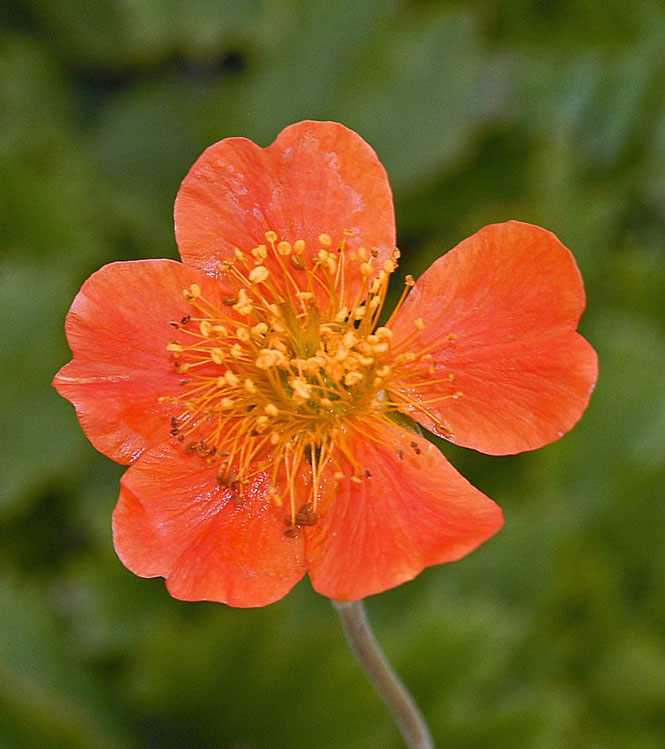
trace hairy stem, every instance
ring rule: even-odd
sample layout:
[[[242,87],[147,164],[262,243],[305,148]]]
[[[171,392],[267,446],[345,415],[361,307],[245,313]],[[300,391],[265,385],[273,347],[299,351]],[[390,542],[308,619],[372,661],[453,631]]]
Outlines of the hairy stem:
[[[385,656],[372,631],[367,617],[363,601],[342,601],[331,599],[340,619],[348,641],[356,657],[376,689],[388,707],[399,727],[409,749],[434,749],[434,744],[422,713]]]

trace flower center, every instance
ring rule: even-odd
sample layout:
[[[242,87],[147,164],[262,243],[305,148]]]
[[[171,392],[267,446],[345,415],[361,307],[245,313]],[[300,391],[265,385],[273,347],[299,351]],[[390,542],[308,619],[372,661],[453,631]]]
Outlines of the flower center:
[[[367,419],[378,422],[405,405],[404,396],[392,394],[391,383],[409,379],[432,380],[435,370],[427,350],[418,354],[393,346],[390,324],[378,326],[390,275],[396,270],[399,251],[395,249],[391,258],[380,263],[377,250],[362,248],[348,251],[345,238],[333,251],[330,236],[321,233],[317,250],[307,252],[304,241],[279,241],[275,232],[267,231],[266,242],[246,253],[236,248],[234,260],[221,263],[221,283],[230,290],[217,305],[204,297],[195,283],[182,292],[191,310],[178,322],[170,323],[181,335],[166,346],[183,378],[181,394],[160,398],[178,407],[171,420],[171,433],[185,449],[218,466],[218,480],[241,504],[242,488],[261,472],[270,473],[272,498],[279,506],[289,497],[288,533],[296,536],[298,526],[315,523],[323,470],[331,465],[339,478],[351,467],[351,480],[362,481],[368,473],[355,461],[348,441],[353,432],[367,432]],[[295,484],[306,486],[306,502],[296,500]],[[408,276],[401,304],[414,280]],[[416,320],[414,334],[424,326],[421,320]]]

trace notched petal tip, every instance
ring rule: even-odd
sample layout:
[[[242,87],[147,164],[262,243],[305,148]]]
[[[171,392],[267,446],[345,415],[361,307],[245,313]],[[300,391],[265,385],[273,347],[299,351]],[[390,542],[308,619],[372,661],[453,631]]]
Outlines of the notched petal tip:
[[[265,233],[272,230],[284,241],[303,240],[308,247],[317,247],[319,235],[330,234],[334,242],[340,241],[345,230],[351,233],[351,242],[368,247],[376,247],[388,257],[395,244],[395,225],[392,195],[385,170],[371,147],[358,135],[339,123],[304,121],[286,127],[271,145],[264,149],[244,138],[228,138],[212,145],[197,160],[183,181],[175,205],[176,236],[183,261],[213,274],[221,261],[234,257],[235,248],[248,251],[265,241]]]

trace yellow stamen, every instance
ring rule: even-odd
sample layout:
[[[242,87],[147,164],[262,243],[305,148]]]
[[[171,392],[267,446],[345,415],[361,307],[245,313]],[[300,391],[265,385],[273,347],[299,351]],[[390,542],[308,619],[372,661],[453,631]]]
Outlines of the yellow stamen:
[[[343,237],[334,247],[331,234],[321,232],[313,255],[305,254],[305,241],[296,237],[279,237],[272,229],[265,233],[266,244],[237,249],[219,265],[226,286],[218,307],[204,297],[197,283],[182,291],[190,310],[178,323],[171,323],[177,337],[165,346],[179,372],[187,374],[177,395],[162,396],[159,402],[173,404],[175,411],[168,430],[190,456],[218,465],[220,487],[233,491],[237,507],[243,506],[241,495],[261,473],[269,477],[268,495],[276,505],[286,507],[290,536],[316,521],[320,488],[330,476],[360,484],[370,475],[354,456],[353,441],[361,436],[383,445],[385,430],[398,428],[389,418],[395,410],[428,418],[444,436],[451,432],[438,414],[441,403],[461,398],[454,376],[440,361],[434,366],[431,347],[453,345],[455,334],[429,345],[416,344],[418,331],[426,326],[421,318],[415,319],[413,332],[396,338],[390,320],[378,327],[390,276],[396,268],[400,253],[395,249],[389,257],[371,245],[360,246],[357,232],[336,229],[332,236]],[[295,485],[306,471],[309,495],[304,505],[296,500]],[[398,309],[416,282],[408,275]]]

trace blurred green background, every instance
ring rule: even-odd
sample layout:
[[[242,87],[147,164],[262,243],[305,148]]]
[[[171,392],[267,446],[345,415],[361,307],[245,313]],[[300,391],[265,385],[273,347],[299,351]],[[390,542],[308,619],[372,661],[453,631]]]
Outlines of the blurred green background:
[[[386,164],[394,188],[403,272],[420,273],[435,257],[484,224],[516,217],[552,229],[576,254],[590,297],[581,329],[599,351],[602,377],[581,425],[563,440],[536,453],[495,459],[445,445],[444,452],[468,478],[503,506],[508,523],[499,535],[461,563],[427,570],[417,580],[367,602],[378,636],[425,711],[440,747],[577,747],[647,749],[665,746],[665,150],[665,3],[653,1],[496,0],[459,2],[326,0],[6,0],[0,7],[0,282],[4,327],[0,340],[0,745],[4,747],[234,747],[400,747],[398,732],[346,648],[334,612],[305,582],[280,603],[255,611],[170,599],[161,581],[135,579],[114,556],[109,525],[122,469],[96,453],[83,437],[72,408],[48,386],[55,371],[69,358],[62,323],[73,296],[89,273],[110,260],[176,256],[171,209],[180,180],[203,148],[226,135],[245,135],[266,146],[286,124],[305,118],[338,120],[362,133]]]

